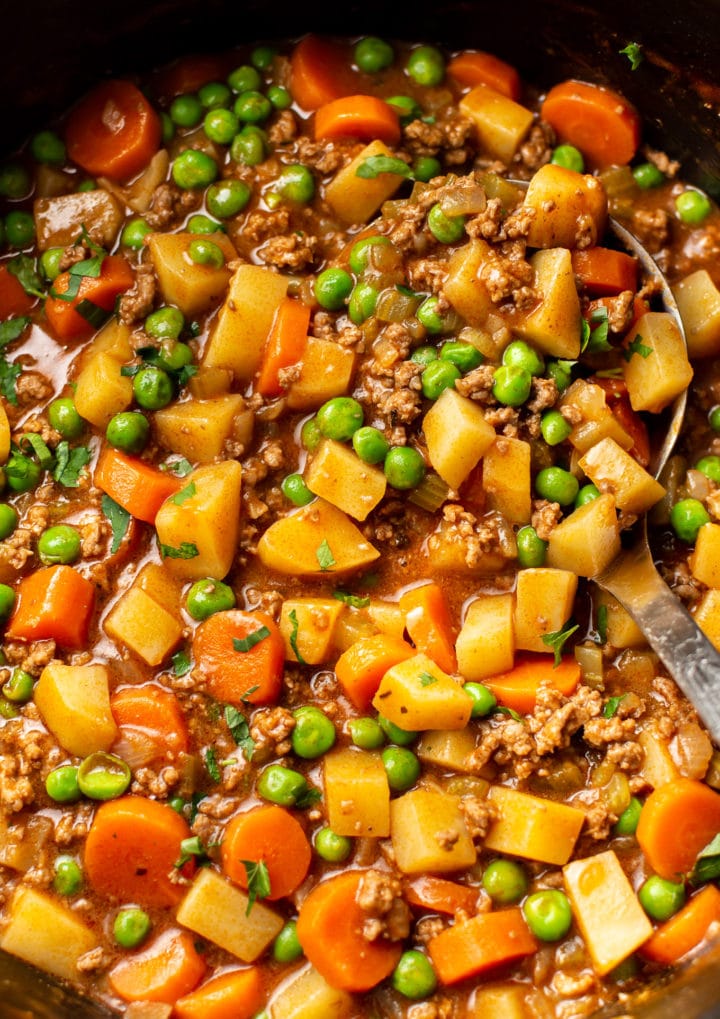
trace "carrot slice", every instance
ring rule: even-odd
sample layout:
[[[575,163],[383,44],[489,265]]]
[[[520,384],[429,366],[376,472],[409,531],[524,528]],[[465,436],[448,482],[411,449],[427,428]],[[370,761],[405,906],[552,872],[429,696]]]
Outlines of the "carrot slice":
[[[640,954],[650,960],[666,965],[675,963],[704,940],[710,926],[714,922],[720,922],[720,891],[713,885],[707,885],[690,899],[675,915],[658,927],[654,934],[639,949]]]
[[[159,101],[167,101],[178,95],[195,93],[204,85],[210,82],[224,81],[228,74],[233,68],[233,60],[224,55],[216,54],[197,54],[183,57],[162,69],[152,79],[152,93]]]
[[[456,882],[426,874],[413,879],[406,884],[404,891],[405,899],[410,905],[452,915],[461,910],[471,915],[476,911],[478,896],[478,890]]]
[[[82,302],[89,302],[89,315],[94,314],[94,308],[109,313],[114,310],[117,298],[133,285],[133,274],[123,256],[109,255],[103,260],[99,277],[82,276],[77,294],[70,300],[49,295],[45,303],[45,311],[47,319],[58,338],[64,341],[87,339],[96,331],[96,325],[81,313],[88,305]],[[52,285],[56,294],[66,294],[73,278],[69,271],[60,274]]]
[[[158,511],[165,500],[179,491],[183,483],[177,478],[168,473],[162,472],[138,458],[129,456],[107,445],[99,457],[94,474],[94,483],[134,517],[153,524]]]
[[[15,316],[22,316],[27,314],[36,302],[36,298],[27,294],[16,276],[5,265],[1,265],[0,270],[0,322]]]
[[[260,1009],[263,1002],[263,987],[259,967],[253,967],[245,969],[230,971],[213,978],[195,990],[177,1000],[173,1012],[176,1019],[251,1019]]]
[[[110,80],[100,84],[81,100],[70,113],[65,130],[65,139],[69,157],[86,171],[95,176],[105,176],[118,181],[127,181],[144,169],[160,146],[161,136],[161,120],[141,91],[131,82],[124,80]]]
[[[317,140],[332,140],[349,137],[360,139],[367,142],[378,139],[390,145],[395,144],[399,141],[401,134],[398,114],[388,103],[377,97],[365,95],[352,95],[336,99],[318,108],[315,115],[314,133]]]
[[[617,295],[624,291],[635,291],[637,287],[638,266],[636,258],[626,253],[598,246],[572,252],[572,262],[574,272],[590,295]]]
[[[278,374],[281,370],[295,364],[302,359],[307,342],[311,308],[297,299],[286,297],[279,306],[274,316],[264,351],[256,387],[256,391],[266,396],[278,396],[284,391]]]
[[[592,376],[588,381],[599,386],[606,392],[606,403],[618,422],[631,438],[633,443],[628,452],[645,468],[650,462],[650,443],[648,430],[646,424],[638,413],[632,409],[626,385],[624,380]]]
[[[304,109],[310,111],[341,97],[358,91],[358,83],[365,78],[353,69],[351,47],[310,34],[300,40],[293,51],[290,61],[290,90],[296,102]]]
[[[523,714],[531,713],[535,708],[537,692],[541,682],[548,680],[565,696],[570,696],[578,685],[581,673],[580,667],[572,656],[564,656],[556,668],[552,655],[527,652],[517,655],[514,667],[507,672],[488,677],[484,682],[502,705]]]
[[[519,907],[479,915],[446,929],[429,941],[427,947],[438,977],[443,984],[449,985],[485,972],[500,965],[512,962],[534,953],[538,946],[525,921]]]
[[[649,864],[661,877],[674,880],[690,871],[699,853],[720,832],[720,796],[702,782],[684,778],[680,778],[655,788],[644,803],[636,833],[637,840]]]
[[[620,94],[604,87],[575,80],[568,80],[551,87],[542,105],[540,117],[552,126],[561,141],[575,145],[589,162],[600,168],[628,163],[634,156],[640,142],[640,118],[633,106]]]
[[[22,578],[17,590],[17,603],[7,628],[7,636],[11,639],[32,641],[54,639],[61,646],[68,649],[80,649],[86,647],[89,624],[95,601],[95,588],[92,582],[83,577],[68,565],[53,565]]]
[[[125,726],[146,731],[151,734],[154,740],[163,744],[174,753],[186,752],[188,745],[188,732],[183,712],[174,693],[153,683],[148,683],[123,687],[115,691],[111,698],[111,711],[119,729]]]
[[[450,616],[449,607],[442,588],[437,583],[429,583],[405,591],[400,597],[399,606],[405,618],[405,627],[417,650],[428,655],[443,671],[453,674],[458,670],[455,649],[456,634]]]
[[[195,948],[194,939],[188,932],[172,929],[163,933],[144,949],[118,962],[109,972],[108,978],[113,991],[126,1001],[150,1001],[171,1004],[197,986],[206,971],[206,964]]]
[[[89,884],[99,894],[123,902],[136,902],[144,906],[161,908],[177,905],[184,895],[184,887],[171,881],[170,876],[181,854],[180,843],[192,834],[185,820],[168,805],[139,796],[128,795],[102,804],[96,812],[86,840],[84,858],[85,871]],[[184,876],[195,867],[191,859],[182,871]]]
[[[359,711],[367,710],[378,689],[381,681],[388,669],[413,656],[416,652],[408,643],[397,637],[381,633],[362,638],[356,641],[340,655],[335,666],[336,675],[347,697]]]
[[[401,945],[382,938],[370,942],[363,937],[362,930],[366,915],[355,901],[363,871],[350,871],[330,878],[317,885],[304,900],[300,908],[297,923],[297,935],[307,958],[332,987],[352,992],[361,992],[371,989],[388,976],[397,963],[401,953]]]
[[[521,95],[521,79],[516,69],[493,54],[481,51],[466,51],[459,54],[447,64],[447,73],[458,81],[461,85],[473,87],[479,84],[487,85],[508,98],[518,102]]]
[[[221,848],[222,869],[229,878],[243,888],[248,889],[247,871],[243,861],[263,862],[267,868],[271,891],[266,898],[270,900],[276,900],[292,894],[306,877],[312,857],[312,848],[299,821],[287,810],[277,805],[267,805],[236,815],[227,826]]]
[[[277,625],[268,614],[257,611],[230,610],[215,613],[199,625],[194,635],[193,652],[195,662],[207,678],[208,691],[218,700],[237,704],[244,701],[256,704],[276,703],[281,690],[285,653],[284,640]]]

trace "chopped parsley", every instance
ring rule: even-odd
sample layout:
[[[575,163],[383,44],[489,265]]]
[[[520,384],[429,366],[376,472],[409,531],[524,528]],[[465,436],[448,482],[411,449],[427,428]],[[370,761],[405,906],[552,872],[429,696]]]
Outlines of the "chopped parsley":
[[[388,173],[414,180],[414,175],[410,166],[399,158],[383,155],[367,157],[356,169],[355,175],[363,179],[376,179],[380,174]]]
[[[54,463],[54,457],[52,452],[39,434],[35,433],[25,433],[21,438],[19,444],[21,449],[28,453],[30,448],[43,469],[46,470],[50,469]]]
[[[343,602],[353,608],[363,608],[369,605],[371,600],[369,596],[361,596],[355,595],[339,590],[333,592],[333,598]]]
[[[160,552],[163,558],[184,559],[189,559],[197,557],[199,553],[197,546],[191,542],[182,542],[179,548],[159,543]]]
[[[173,866],[179,870],[191,859],[205,856],[205,849],[202,844],[200,836],[195,835],[182,840],[180,844],[180,856]]]
[[[7,320],[0,323],[0,348],[2,348],[11,342],[19,338],[22,333],[29,324],[31,320],[28,316],[19,316]]]
[[[192,667],[192,661],[186,649],[181,649],[172,656],[173,674],[177,677],[181,677],[187,674]]]
[[[249,899],[246,911],[246,916],[248,916],[257,900],[267,898],[272,892],[268,868],[264,861],[240,860],[246,869]]]
[[[214,748],[210,747],[205,750],[204,757],[204,761],[206,769],[210,777],[215,783],[219,783],[221,780],[221,772],[217,760]]]
[[[507,715],[516,721],[522,722],[524,721],[521,715],[515,710],[506,706],[497,706],[494,710],[495,714]]]
[[[299,809],[304,809],[321,800],[321,793],[316,789],[312,787],[309,787],[296,797],[294,805]]]
[[[327,571],[337,564],[331,549],[326,539],[323,540],[316,550],[316,557],[319,565],[322,571]]]
[[[43,300],[45,295],[40,277],[36,270],[35,261],[25,254],[19,254],[7,263],[7,270],[17,278],[27,295]]]
[[[436,677],[429,673],[424,671],[419,674],[419,681],[421,686],[424,687],[430,686],[438,681]]]
[[[287,615],[292,625],[292,629],[289,638],[289,642],[299,664],[307,664],[303,657],[299,651],[297,642],[299,626],[296,610],[294,609]]]
[[[603,644],[607,643],[607,635],[608,609],[607,605],[603,604],[598,607],[597,616],[597,634],[598,636],[597,643]]]
[[[652,352],[652,348],[643,344],[642,342],[642,338],[639,333],[629,345],[623,356],[628,363],[634,354],[638,354],[645,360]]]
[[[178,477],[182,478],[186,476],[193,470],[193,466],[185,457],[159,465],[159,470],[169,472],[174,474]]]
[[[573,621],[569,620],[560,630],[545,634],[542,638],[543,643],[554,651],[554,667],[560,666],[562,659],[562,653],[565,643],[569,638],[578,628],[578,624],[571,625]]]
[[[73,488],[78,487],[81,471],[90,461],[91,457],[90,450],[85,446],[70,447],[67,441],[63,440],[58,445],[55,451],[55,463],[53,471],[53,479],[65,487]]]
[[[698,856],[690,876],[691,883],[696,885],[716,880],[720,877],[720,833],[718,833],[707,846],[702,849]]]
[[[18,400],[16,390],[16,380],[23,370],[19,364],[7,362],[4,357],[0,357],[0,393],[12,406],[17,406]]]
[[[91,325],[97,330],[110,318],[112,313],[101,307],[89,299],[86,298],[79,301],[74,310]]]
[[[605,704],[603,708],[602,714],[605,719],[610,719],[615,715],[618,709],[619,705],[626,695],[621,695],[610,697]]]
[[[117,503],[107,494],[103,494],[101,502],[102,511],[109,521],[112,529],[112,542],[110,550],[111,554],[116,553],[120,547],[121,543],[127,532],[130,522],[131,514]]]
[[[633,71],[637,70],[644,58],[642,52],[642,46],[636,42],[629,42],[623,49],[619,50],[619,53],[627,57]]]
[[[235,743],[242,751],[246,761],[251,762],[255,748],[255,742],[251,736],[248,722],[244,715],[236,708],[231,705],[226,705],[224,709],[224,718]]]
[[[595,328],[591,329],[588,325],[588,336],[587,341],[582,349],[589,353],[602,353],[612,350],[612,346],[608,340],[609,326],[609,322],[607,309],[602,306],[595,309],[591,315],[591,322],[596,323]]]
[[[142,359],[144,365],[148,365],[161,368],[174,379],[179,387],[183,387],[196,374],[198,370],[197,366],[188,364],[179,368],[171,368],[168,364],[162,353],[158,348],[151,346],[147,346],[136,349],[135,353]],[[134,373],[138,371],[141,366],[136,365],[129,367],[134,368]]]
[[[196,494],[196,486],[193,481],[175,494],[171,499],[174,504],[180,506],[185,502]]]
[[[257,629],[244,638],[233,638],[233,649],[238,652],[244,653],[248,652],[255,646],[265,639],[270,635],[270,631],[267,626],[262,625]]]

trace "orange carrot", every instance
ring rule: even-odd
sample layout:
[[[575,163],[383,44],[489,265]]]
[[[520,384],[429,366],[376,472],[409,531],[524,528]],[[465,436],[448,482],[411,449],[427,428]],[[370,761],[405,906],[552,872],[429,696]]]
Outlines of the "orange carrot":
[[[278,396],[284,391],[279,378],[280,370],[295,364],[302,359],[306,344],[311,310],[309,306],[294,298],[286,297],[279,306],[274,316],[264,351],[258,379],[255,387],[258,392],[265,396]]]
[[[443,984],[449,985],[485,972],[497,966],[509,963],[534,953],[538,946],[525,921],[520,908],[513,908],[478,915],[444,930],[429,941],[427,947],[438,977]]]
[[[184,895],[184,887],[171,881],[170,876],[181,855],[180,843],[192,835],[186,821],[170,806],[141,796],[127,795],[102,804],[96,812],[86,840],[84,858],[85,871],[89,884],[98,894],[123,902],[135,902],[143,906],[160,908],[177,905]],[[194,860],[190,859],[181,872],[185,876],[194,869]]]
[[[430,875],[422,875],[413,879],[406,884],[404,890],[404,896],[409,905],[452,915],[461,910],[472,915],[476,910],[478,895],[478,890],[456,882]]]
[[[338,680],[351,703],[360,711],[367,710],[384,676],[388,669],[415,655],[414,649],[405,641],[391,635],[381,633],[358,639],[341,654],[336,663],[335,670]]]
[[[65,130],[65,139],[69,157],[92,176],[106,176],[118,181],[127,181],[145,168],[159,148],[161,139],[161,124],[159,116],[139,89],[127,80],[109,80],[100,84],[81,100],[70,113]]]
[[[173,1013],[175,1019],[251,1019],[261,1008],[263,1001],[263,987],[259,967],[252,967],[245,969],[229,971],[211,979],[195,990],[176,1000]]]
[[[161,744],[174,753],[186,752],[188,745],[188,733],[184,715],[175,694],[153,683],[146,683],[122,687],[114,692],[111,698],[111,711],[119,728],[126,727],[143,730],[149,733],[155,741]]]
[[[96,277],[82,276],[77,294],[70,301],[49,295],[45,303],[45,311],[47,319],[58,339],[65,341],[88,339],[98,327],[81,314],[82,308],[89,308],[91,314],[97,309],[109,313],[114,310],[117,298],[133,285],[133,274],[123,256],[109,255],[103,259],[100,275]],[[71,271],[59,274],[53,285],[53,290],[58,294],[65,294],[73,278]]]
[[[654,871],[664,878],[675,880],[691,870],[698,855],[720,830],[720,796],[701,781],[679,778],[653,790],[644,803],[636,833],[637,840],[648,862]]]
[[[185,931],[171,929],[164,932],[145,948],[140,951],[122,959],[109,971],[108,978],[113,991],[126,1001],[150,1001],[171,1004],[194,989],[202,978],[206,970],[206,964],[197,951],[192,935]]]
[[[405,591],[400,597],[399,606],[405,618],[405,627],[417,650],[427,655],[443,670],[449,674],[457,671],[455,648],[456,635],[450,616],[449,608],[442,588],[437,583],[429,583]]]
[[[107,445],[101,453],[94,471],[94,484],[134,517],[152,524],[162,503],[181,489],[183,483],[170,473],[162,472],[136,457],[129,456]]]
[[[398,114],[388,103],[377,97],[365,95],[352,95],[336,99],[318,108],[315,115],[314,131],[316,140],[333,140],[350,137],[369,142],[378,139],[390,145],[398,143],[401,134]]]
[[[296,817],[285,808],[275,805],[266,805],[244,812],[233,817],[227,826],[221,848],[222,869],[229,878],[243,888],[248,889],[247,871],[243,861],[263,862],[267,868],[271,892],[266,896],[270,901],[292,895],[306,877],[312,857],[312,849],[303,829]]]
[[[638,949],[641,955],[655,962],[667,965],[675,963],[704,940],[711,923],[720,921],[720,891],[713,885],[707,885],[690,899],[674,916],[659,926],[653,935]]]
[[[281,691],[285,652],[284,640],[277,625],[268,614],[257,611],[250,612],[236,609],[215,613],[199,625],[194,635],[193,650],[195,662],[207,678],[208,692],[218,700],[237,704],[244,701],[254,704],[268,704],[276,702]]]
[[[86,647],[89,624],[95,601],[95,585],[68,565],[53,565],[30,574],[21,580],[17,590],[17,600],[14,611],[7,628],[7,636],[11,639],[32,641],[52,639],[66,649],[80,649]]]
[[[5,265],[1,265],[0,270],[0,322],[15,316],[25,316],[36,302],[36,298],[27,294],[16,276]]]
[[[603,388],[606,394],[606,403],[618,422],[631,438],[633,443],[628,452],[645,468],[650,462],[650,442],[647,426],[639,414],[632,409],[625,382],[621,379],[615,379],[592,376],[589,381]]]
[[[590,295],[617,295],[624,291],[635,291],[637,287],[638,266],[636,258],[624,252],[598,246],[572,252],[572,262],[574,272]]]
[[[602,86],[569,79],[551,88],[542,105],[540,117],[552,126],[561,142],[570,143],[580,150],[588,162],[599,168],[628,163],[633,158],[640,141],[640,118],[633,106],[619,94]]]
[[[510,670],[487,678],[484,683],[493,693],[501,705],[523,714],[531,713],[535,707],[537,691],[542,681],[549,680],[564,696],[570,696],[578,685],[581,673],[580,667],[572,656],[564,656],[558,666],[554,667],[553,655],[526,652],[517,655],[514,667]]]
[[[480,84],[487,85],[508,98],[518,102],[521,94],[521,78],[514,67],[492,54],[481,51],[464,51],[454,58],[447,64],[447,72],[462,85],[473,87]]]
[[[290,90],[296,102],[304,109],[310,111],[341,97],[358,91],[358,84],[365,78],[352,68],[352,54],[349,46],[331,41],[312,34],[302,38],[293,51],[290,61]]]
[[[218,54],[200,54],[185,56],[160,70],[152,79],[152,93],[159,101],[168,101],[176,96],[196,92],[204,85],[210,82],[224,81],[234,65],[233,58]]]
[[[368,990],[377,985],[392,972],[401,954],[401,944],[381,938],[370,942],[363,937],[362,930],[366,916],[357,903],[356,896],[364,871],[349,871],[330,878],[317,885],[304,900],[300,908],[297,923],[297,935],[307,958],[331,986],[345,991],[360,992]]]

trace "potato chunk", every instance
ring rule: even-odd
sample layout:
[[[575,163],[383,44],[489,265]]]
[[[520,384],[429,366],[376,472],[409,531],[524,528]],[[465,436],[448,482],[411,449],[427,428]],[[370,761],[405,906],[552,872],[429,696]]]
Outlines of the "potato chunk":
[[[484,280],[480,276],[480,270],[488,258],[490,247],[487,242],[479,238],[475,238],[455,251],[451,257],[448,266],[448,273],[444,285],[445,296],[464,320],[472,326],[482,326],[494,307]]]
[[[372,702],[374,707],[396,725],[405,730],[452,729],[463,729],[468,723],[472,706],[472,700],[457,680],[443,672],[430,658],[423,654],[419,654],[391,667],[384,675]]]
[[[325,197],[328,204],[340,221],[346,225],[366,223],[380,208],[383,202],[390,198],[398,189],[404,178],[398,174],[382,173],[373,179],[364,179],[356,175],[357,168],[368,158],[393,155],[381,140],[374,140],[369,144],[346,166],[342,168],[326,186]]]
[[[594,245],[603,234],[607,217],[607,198],[602,183],[594,176],[580,173],[548,162],[534,174],[530,181],[524,202],[525,207],[533,209],[534,213],[527,239],[528,246],[536,248],[575,248],[580,237],[587,237],[590,246]]]
[[[492,786],[487,796],[497,811],[497,817],[492,823],[484,843],[485,848],[545,863],[560,865],[565,864],[572,854],[577,839],[585,819],[585,812],[577,808],[502,786]]]
[[[496,439],[495,429],[486,422],[482,409],[470,399],[461,395],[453,388],[446,388],[424,416],[423,425],[430,463],[444,481],[452,488],[457,490]]]
[[[530,522],[532,506],[531,493],[531,448],[528,442],[512,437],[501,437],[487,450],[483,458],[482,467],[483,488],[487,494],[487,508],[496,511],[512,524],[525,524]]]
[[[603,494],[598,498],[576,509],[560,522],[550,534],[546,563],[549,567],[576,572],[579,576],[588,577],[599,575],[620,551],[619,525],[613,495]]]
[[[80,757],[84,757],[96,751],[107,751],[115,740],[118,731],[110,708],[109,689],[109,675],[107,667],[101,664],[69,666],[53,660],[43,670],[34,691],[35,704],[45,724],[66,751]]]
[[[476,858],[476,851],[460,809],[460,798],[443,792],[417,788],[391,801],[391,838],[397,866],[404,874],[415,874],[427,871],[442,873],[461,870],[474,865]]]
[[[66,247],[78,240],[84,227],[94,243],[104,248],[112,248],[123,219],[123,210],[118,200],[102,188],[89,191],[61,195],[57,197],[39,198],[33,203],[38,247],[42,252],[52,247]]]
[[[715,356],[720,353],[720,292],[706,269],[698,269],[674,285],[673,292],[684,327],[689,356],[693,358]]]
[[[628,513],[639,514],[644,512],[656,503],[665,493],[663,486],[657,481],[631,456],[611,438],[605,438],[590,449],[579,461],[579,467],[603,493],[611,493],[618,508]]]
[[[459,671],[466,681],[477,681],[510,669],[514,661],[515,648],[513,595],[509,594],[481,595],[469,605],[456,644]]]
[[[489,85],[479,84],[463,97],[459,104],[460,111],[473,122],[481,147],[492,156],[509,164],[530,128],[534,117],[531,111],[493,89]]]
[[[237,256],[231,241],[223,232],[217,232],[212,235],[212,242],[220,248],[225,258],[225,264],[218,268],[193,262],[188,253],[189,246],[197,235],[187,232],[174,233],[156,233],[148,235],[146,242],[158,280],[159,288],[165,302],[177,306],[186,317],[192,317],[208,309],[224,295],[231,273],[226,264]]]
[[[298,378],[292,382],[287,391],[288,407],[294,410],[311,410],[319,407],[328,400],[336,396],[344,395],[349,391],[355,366],[356,356],[354,351],[331,341],[319,339],[311,336],[307,341]]]
[[[648,312],[637,321],[626,340],[626,356],[630,357],[625,365],[624,376],[633,410],[638,411],[646,410],[657,414],[686,388],[693,376],[693,371],[682,336],[672,316],[665,312]]]
[[[261,562],[280,573],[291,575],[320,577],[345,573],[368,565],[378,559],[380,554],[365,538],[344,512],[324,500],[319,499],[274,523],[262,534],[257,550]]]
[[[542,352],[554,357],[575,359],[579,356],[581,341],[581,320],[580,307],[570,251],[563,247],[550,247],[534,254],[529,261],[535,272],[535,288],[541,297],[540,304],[530,311],[516,326],[516,331],[539,347]]]
[[[515,625],[516,648],[546,653],[548,649],[542,639],[546,634],[560,630],[571,615],[578,582],[577,573],[565,569],[545,568],[529,568],[519,571],[516,585]]]
[[[290,977],[274,990],[268,1003],[271,1019],[347,1019],[353,1009],[353,998],[348,992],[331,987],[314,967],[308,964],[298,971],[294,971]]]
[[[573,427],[568,440],[579,452],[584,453],[594,444],[607,437],[613,438],[623,449],[629,450],[633,444],[633,439],[623,427],[607,405],[606,394],[602,387],[578,378],[568,388],[560,401],[559,410],[571,409],[581,418]]]
[[[694,550],[689,560],[692,575],[698,580],[710,588],[720,588],[720,524],[708,523],[699,528]]]
[[[169,612],[137,585],[133,584],[114,605],[104,622],[104,629],[113,640],[126,646],[145,661],[148,665],[157,666],[176,648],[182,638],[183,628],[181,621]]]
[[[53,975],[74,982],[78,976],[78,962],[83,955],[98,946],[96,936],[77,914],[51,896],[30,887],[19,887],[15,893],[10,904],[7,922],[0,937],[0,948]]]
[[[154,419],[158,440],[163,446],[193,462],[208,463],[221,456],[226,440],[233,434],[238,417],[243,413],[245,402],[240,394],[226,394],[207,399],[192,399],[181,402],[174,402],[154,413]]]
[[[368,515],[379,503],[385,495],[387,480],[382,469],[363,462],[350,447],[334,440],[324,439],[319,445],[305,471],[304,480],[310,491],[324,499],[357,520],[364,521]]]
[[[379,754],[348,747],[331,751],[323,757],[323,776],[325,799],[330,827],[336,834],[351,837],[360,836],[378,838],[387,837],[390,831],[390,791],[386,772]]]
[[[127,409],[133,401],[132,379],[121,375],[121,362],[109,352],[101,351],[86,362],[76,379],[75,402],[79,415],[100,429],[105,429],[113,416]]]
[[[286,661],[302,661],[307,664],[318,665],[329,661],[332,656],[336,626],[339,618],[345,607],[341,601],[331,598],[302,597],[283,601],[279,626],[286,645]]]

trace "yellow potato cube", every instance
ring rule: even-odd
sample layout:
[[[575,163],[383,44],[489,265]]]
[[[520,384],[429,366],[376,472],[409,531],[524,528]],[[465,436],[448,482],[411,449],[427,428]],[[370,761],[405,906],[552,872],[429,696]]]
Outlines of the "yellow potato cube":
[[[720,292],[706,269],[699,269],[674,285],[673,292],[683,324],[689,357],[693,358],[716,356],[720,351]]]
[[[310,665],[322,664],[330,660],[334,648],[336,625],[345,607],[341,601],[331,598],[306,597],[285,600],[282,605],[279,627],[286,645],[286,661],[301,661]]]
[[[34,689],[34,702],[44,723],[65,750],[79,757],[85,757],[96,751],[107,751],[115,740],[118,731],[110,708],[109,687],[109,673],[106,666],[100,664],[69,666],[53,660],[44,669]]]
[[[584,453],[594,444],[607,437],[612,438],[627,451],[633,446],[633,439],[623,428],[607,404],[605,391],[599,386],[578,378],[568,387],[559,404],[559,410],[570,408],[581,416],[581,420],[574,426],[569,436],[569,441],[579,452]]]
[[[516,648],[530,651],[547,652],[548,648],[542,639],[545,634],[560,631],[572,613],[574,600],[578,584],[577,573],[565,569],[545,568],[527,568],[518,572],[514,621]]]
[[[712,588],[703,594],[693,614],[695,621],[716,649],[720,652],[720,589]]]
[[[350,747],[334,750],[323,757],[323,779],[325,800],[329,825],[336,834],[349,837],[360,836],[378,838],[387,837],[390,832],[390,791],[386,772],[380,755]]]
[[[540,862],[558,865],[566,864],[571,855],[585,819],[585,812],[580,809],[502,786],[491,786],[487,797],[496,809],[497,814],[484,841],[485,848],[498,852],[507,853]]]
[[[82,956],[96,948],[98,944],[96,936],[77,914],[51,896],[30,887],[19,887],[14,894],[10,904],[6,924],[0,936],[0,948],[53,975],[75,983],[78,977],[78,963]]]
[[[424,731],[413,749],[420,760],[454,772],[468,772],[473,770],[467,763],[469,756],[475,748],[475,734],[467,727],[460,730],[444,730]]]
[[[549,567],[572,571],[583,577],[594,577],[603,571],[620,551],[619,525],[613,495],[605,494],[576,509],[560,522],[552,531],[549,538],[546,563]]]
[[[304,472],[304,480],[310,491],[326,500],[357,520],[364,521],[368,515],[379,503],[385,495],[387,480],[382,469],[363,462],[350,447],[334,440],[324,439],[318,446]]]
[[[288,407],[294,410],[313,410],[331,398],[345,394],[349,391],[355,366],[356,355],[353,351],[334,342],[309,336],[303,356],[299,377],[289,387],[287,393]]]
[[[526,992],[523,984],[511,983],[486,986],[478,986],[474,991],[466,1015],[466,1019],[529,1019],[529,1014],[526,1008]]]
[[[592,175],[580,173],[548,162],[532,176],[523,205],[536,211],[527,238],[528,246],[536,248],[574,248],[581,233],[581,226],[590,227],[590,244],[596,244],[603,234],[607,217],[607,197],[601,181]]]
[[[235,249],[226,234],[218,231],[212,235],[212,243],[220,248],[225,258],[225,264],[218,268],[193,262],[188,252],[189,247],[197,235],[187,232],[171,233],[152,233],[145,239],[157,277],[160,291],[166,303],[176,305],[187,318],[205,311],[214,304],[218,303],[225,293],[231,273],[226,264],[237,257]]]
[[[122,323],[115,318],[111,318],[83,349],[78,358],[78,364],[82,368],[99,353],[106,353],[123,364],[133,358],[134,350],[131,341],[132,332],[129,326]]]
[[[484,280],[480,276],[480,270],[489,258],[490,247],[487,242],[479,238],[475,238],[454,252],[448,263],[448,273],[444,285],[444,294],[458,313],[471,326],[482,326],[494,307]]]
[[[400,609],[399,604],[380,600],[371,600],[367,608],[368,615],[379,631],[385,633],[402,638],[405,627],[404,615]]]
[[[298,971],[294,971],[289,978],[281,983],[272,993],[268,1003],[269,1014],[274,1019],[347,1019],[353,1008],[353,997],[347,992],[331,987],[319,973],[308,963]]]
[[[563,247],[549,247],[544,250],[538,251],[529,259],[535,273],[535,288],[541,297],[540,303],[528,312],[515,326],[515,331],[534,344],[544,353],[554,357],[575,359],[579,356],[581,341],[581,313],[570,251]]]
[[[113,247],[125,214],[119,202],[104,189],[97,188],[89,191],[64,194],[54,197],[36,199],[33,210],[38,247],[42,252],[54,247],[66,247],[75,243],[84,228],[97,245],[109,249]]]
[[[404,874],[414,874],[426,871],[442,873],[465,869],[475,864],[476,851],[459,807],[460,797],[441,792],[417,788],[391,801],[391,838],[397,866]]]
[[[534,118],[531,111],[493,89],[485,84],[478,84],[460,100],[459,106],[461,113],[473,122],[481,147],[492,156],[509,164],[529,130]]]
[[[469,721],[472,708],[472,700],[457,680],[443,672],[430,658],[423,654],[418,654],[392,667],[384,675],[372,702],[374,707],[392,722],[404,730],[453,729],[463,729]]]
[[[487,494],[487,508],[499,512],[505,519],[514,524],[525,524],[530,522],[532,505],[531,490],[531,448],[529,443],[523,440],[511,437],[502,437],[497,439],[484,455],[482,466],[482,476],[483,488]]]
[[[612,494],[618,508],[628,513],[641,514],[655,504],[665,493],[663,486],[657,481],[631,456],[611,438],[605,438],[590,449],[579,459],[579,467],[602,492]]]
[[[200,365],[196,374],[188,381],[188,390],[195,399],[202,400],[227,394],[231,387],[233,379],[232,369]]]
[[[515,648],[513,595],[509,594],[481,595],[469,605],[456,644],[458,670],[466,681],[477,681],[512,668],[514,662]]]
[[[232,436],[236,419],[245,407],[245,401],[240,394],[228,394],[206,399],[190,399],[183,402],[172,402],[166,407],[154,412],[154,421],[158,440],[162,446],[194,462],[208,463],[221,456],[226,440]]]
[[[633,410],[638,411],[646,410],[657,414],[685,390],[693,376],[693,372],[682,335],[672,316],[665,312],[647,312],[637,322],[626,339],[626,354],[629,358],[624,367],[624,376]]]
[[[368,565],[378,559],[380,554],[364,537],[357,527],[341,510],[322,499],[317,499],[310,504],[273,523],[263,534],[258,544],[257,553],[262,563],[277,572],[294,576],[329,576],[346,573]]]
[[[115,604],[104,622],[104,630],[115,641],[126,646],[151,666],[160,665],[177,646],[182,638],[183,626],[176,617],[171,614],[138,586],[132,585]]]
[[[433,468],[450,487],[457,490],[495,440],[496,436],[494,428],[486,422],[482,408],[470,399],[461,395],[453,388],[449,387],[444,390],[425,415],[423,425],[430,463]]]
[[[597,608],[604,606],[606,610],[606,631],[608,644],[618,648],[625,648],[640,647],[647,643],[641,630],[624,607],[608,592],[600,588],[596,588],[594,594],[594,601]]]
[[[102,351],[88,360],[77,376],[74,400],[76,408],[80,416],[98,428],[104,430],[113,416],[127,409],[133,401],[132,379],[121,375],[121,362],[108,352]]]
[[[473,549],[471,556],[466,542],[458,540],[457,529],[450,520],[441,519],[434,530],[429,536],[425,544],[425,553],[435,573],[461,574],[472,576],[494,575],[503,570],[507,565],[509,559],[515,559],[516,549],[513,532],[508,530],[506,534],[506,546],[501,549]]]
[[[693,576],[702,583],[711,588],[720,588],[720,524],[708,523],[699,528],[694,550],[689,559],[690,568]]]
[[[165,567],[157,563],[147,563],[141,568],[132,584],[143,591],[170,614],[180,622],[183,618],[180,610],[182,589],[179,581],[169,573]]]
[[[374,140],[363,149],[347,166],[343,167],[327,185],[325,191],[325,198],[328,204],[337,217],[344,225],[361,224],[371,219],[385,201],[395,193],[403,182],[403,177],[397,174],[382,173],[373,179],[365,179],[357,176],[356,171],[366,159],[378,156],[392,156],[391,152],[385,144],[379,140]]]
[[[668,741],[661,736],[652,722],[648,727],[644,728],[638,736],[638,741],[644,753],[643,763],[640,769],[640,774],[645,782],[654,789],[678,779],[680,774],[671,754]]]
[[[10,424],[4,406],[0,405],[0,464],[4,464],[7,460],[10,452],[11,434]]]

